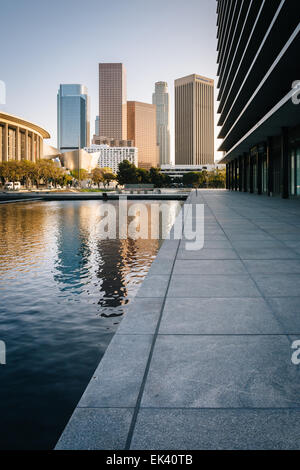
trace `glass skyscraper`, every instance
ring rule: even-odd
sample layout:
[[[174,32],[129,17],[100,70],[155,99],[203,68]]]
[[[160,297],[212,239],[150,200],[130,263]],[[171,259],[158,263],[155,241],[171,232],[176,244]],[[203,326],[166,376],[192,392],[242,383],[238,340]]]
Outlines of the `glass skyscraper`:
[[[89,99],[86,86],[78,84],[64,84],[60,86],[57,97],[57,114],[58,136],[58,148],[63,152],[70,151],[78,149],[78,145],[82,148],[90,145],[90,127],[89,104]]]

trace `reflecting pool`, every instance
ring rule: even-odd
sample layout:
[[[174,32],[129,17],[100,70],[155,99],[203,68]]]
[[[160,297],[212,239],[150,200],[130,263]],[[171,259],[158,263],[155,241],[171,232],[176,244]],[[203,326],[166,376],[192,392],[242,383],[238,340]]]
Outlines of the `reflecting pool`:
[[[124,314],[128,305],[148,271],[160,246],[161,240],[103,240],[99,235],[101,201],[68,201],[64,202],[37,202],[0,205],[0,340],[6,343],[6,365],[0,365],[0,449],[51,449],[55,445]],[[181,206],[180,202],[164,201],[168,206],[168,222],[171,227]],[[146,206],[150,210],[150,204],[159,204],[159,201],[147,201]]]

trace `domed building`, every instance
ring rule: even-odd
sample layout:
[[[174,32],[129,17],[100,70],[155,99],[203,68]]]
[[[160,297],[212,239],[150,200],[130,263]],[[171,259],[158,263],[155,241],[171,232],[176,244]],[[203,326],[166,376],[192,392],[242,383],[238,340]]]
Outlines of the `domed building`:
[[[44,153],[43,154],[44,139],[49,139],[50,135],[48,132],[39,126],[23,119],[0,111],[0,162],[14,160],[28,160],[34,162],[43,157]]]

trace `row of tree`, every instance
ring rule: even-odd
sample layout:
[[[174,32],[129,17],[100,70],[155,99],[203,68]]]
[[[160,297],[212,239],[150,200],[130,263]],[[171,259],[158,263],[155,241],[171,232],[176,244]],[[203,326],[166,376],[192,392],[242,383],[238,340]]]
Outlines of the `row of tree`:
[[[66,171],[59,167],[51,160],[39,160],[36,162],[25,160],[20,161],[12,160],[10,161],[0,163],[0,177],[2,184],[10,181],[15,182],[19,181],[24,186],[28,188],[34,185],[38,188],[42,182],[45,184],[51,184],[55,186],[60,185],[64,186],[72,183],[73,179]]]
[[[127,161],[123,161],[119,166],[119,170],[117,174],[117,180],[120,185],[129,184],[148,184],[146,183],[154,184],[155,187],[168,187],[175,183],[180,184],[184,184],[182,186],[203,188],[207,187],[212,188],[225,188],[226,184],[226,174],[225,170],[220,170],[210,171],[204,170],[201,172],[191,172],[184,174],[182,178],[171,179],[169,175],[164,174],[157,168],[152,168],[148,171],[144,169],[135,167],[135,165]]]
[[[106,187],[111,181],[116,179],[116,175],[113,174],[111,168],[95,168],[90,174],[84,169],[76,170],[69,172],[59,166],[51,160],[38,160],[37,162],[33,162],[26,160],[18,161],[13,160],[0,163],[0,179],[3,186],[7,182],[21,182],[22,185],[27,188],[34,186],[38,187],[42,184],[50,184],[56,187],[57,185],[64,186],[75,184],[79,181],[89,180],[100,186],[101,182]]]
[[[132,184],[152,184],[156,187],[162,187],[169,186],[172,182],[171,178],[167,175],[162,174],[158,168],[152,167],[149,171],[142,168],[138,168],[133,164],[126,160],[119,164],[117,176],[117,181],[119,185]]]
[[[226,175],[224,170],[194,172],[190,172],[184,175],[182,179],[180,178],[173,180],[167,175],[161,173],[159,169],[153,167],[149,171],[138,167],[126,160],[121,162],[116,176],[110,168],[95,168],[89,173],[84,169],[72,171],[70,174],[63,169],[59,167],[51,160],[41,160],[34,162],[24,160],[22,161],[14,161],[2,162],[0,165],[0,178],[3,184],[9,181],[15,182],[19,181],[27,188],[34,185],[38,188],[41,183],[48,184],[65,186],[73,184],[78,181],[88,180],[99,187],[102,183],[105,188],[112,181],[116,180],[118,184],[122,186],[126,184],[152,184],[156,187],[166,187],[171,186],[174,182],[182,184],[189,187],[198,187],[225,188]]]
[[[108,186],[111,181],[116,181],[118,185],[122,186],[126,184],[152,184],[156,187],[161,187],[170,185],[172,181],[168,176],[161,173],[158,168],[151,168],[149,171],[142,168],[138,168],[127,160],[120,163],[117,174],[115,175],[110,168],[95,168],[89,174],[86,170],[82,169],[80,171],[76,170],[71,172],[72,176],[78,180],[83,181],[83,180],[88,181],[100,187],[102,183],[104,187]]]
[[[190,172],[183,175],[182,182],[184,186],[191,186],[199,188],[206,188],[204,187],[213,188],[226,188],[226,170],[220,170],[210,171],[204,170],[201,172]]]

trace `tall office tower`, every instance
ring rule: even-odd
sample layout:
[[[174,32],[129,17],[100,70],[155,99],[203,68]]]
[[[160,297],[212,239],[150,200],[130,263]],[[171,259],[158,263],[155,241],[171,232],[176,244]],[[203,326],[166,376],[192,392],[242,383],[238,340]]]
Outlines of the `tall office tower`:
[[[90,141],[90,122],[89,99],[86,86],[78,84],[65,84],[60,86],[57,97],[57,112],[58,142],[58,148],[63,152],[74,150],[89,145]]]
[[[134,141],[134,146],[138,148],[138,153],[139,167],[142,168],[149,169],[152,167],[157,167],[159,163],[159,148],[157,144],[156,133],[156,105],[134,101],[128,101],[127,105],[128,123],[127,127],[128,131],[128,139]]]
[[[197,165],[214,163],[214,80],[194,74],[188,76],[175,80],[175,164],[182,164]]]
[[[159,165],[170,164],[170,130],[169,101],[168,84],[165,82],[155,82],[155,92],[152,97],[152,103],[156,105],[157,134],[157,142],[159,146]]]
[[[126,76],[126,71],[124,65],[121,63],[99,63],[99,102],[100,136],[115,139],[127,140],[127,99]]]
[[[99,123],[100,125],[100,120],[99,116],[96,116],[95,123],[95,136],[99,136],[100,130]]]
[[[285,198],[300,196],[300,122],[299,89],[296,84],[299,79],[299,57],[300,41],[299,2],[274,0],[261,2],[246,0],[240,2],[224,0],[218,0],[217,5],[218,71],[219,105],[218,112],[220,116],[218,124],[221,128],[219,137],[224,140],[219,150],[226,153],[221,163],[227,163],[227,188],[259,194],[280,195]]]

